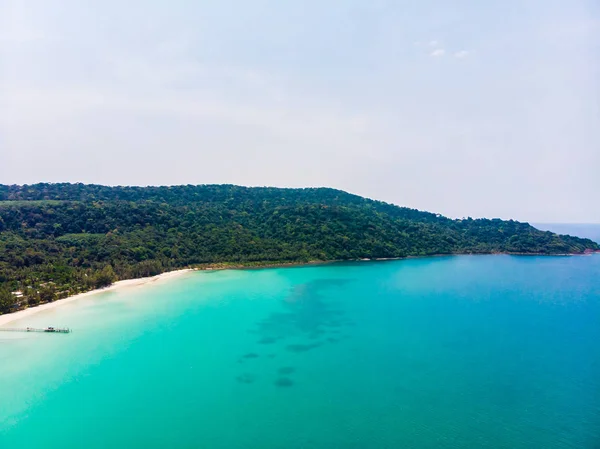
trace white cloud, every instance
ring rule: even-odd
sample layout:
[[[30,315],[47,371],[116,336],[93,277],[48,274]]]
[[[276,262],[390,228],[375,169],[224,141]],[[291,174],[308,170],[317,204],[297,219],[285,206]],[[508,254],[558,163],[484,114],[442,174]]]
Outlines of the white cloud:
[[[431,40],[429,43],[429,46],[434,47],[438,46],[439,45],[439,41],[435,40]]]
[[[456,58],[463,59],[469,56],[469,51],[463,50],[456,52],[454,55]]]
[[[445,54],[445,50],[443,49],[436,49],[430,53],[430,56],[435,57],[440,57],[444,55]]]

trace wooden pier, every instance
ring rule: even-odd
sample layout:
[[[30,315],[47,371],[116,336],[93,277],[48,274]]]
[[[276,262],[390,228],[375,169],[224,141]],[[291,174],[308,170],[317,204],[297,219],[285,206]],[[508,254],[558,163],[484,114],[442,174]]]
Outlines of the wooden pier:
[[[53,327],[41,328],[33,328],[29,327],[23,328],[4,328],[0,327],[0,331],[9,332],[26,332],[49,333],[69,333],[72,331],[68,328],[57,328]]]

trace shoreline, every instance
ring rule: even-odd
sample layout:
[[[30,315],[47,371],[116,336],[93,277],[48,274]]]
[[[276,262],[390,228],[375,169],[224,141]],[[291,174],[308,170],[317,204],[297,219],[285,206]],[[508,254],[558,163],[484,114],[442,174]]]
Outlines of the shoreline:
[[[0,315],[0,327],[17,320],[23,319],[40,312],[53,309],[80,299],[101,293],[112,291],[122,290],[126,288],[140,286],[177,277],[195,270],[186,267],[186,269],[176,270],[149,277],[130,279],[118,281],[107,287],[91,290],[87,292],[81,293],[51,302],[35,306],[9,313]]]
[[[324,261],[318,260],[303,262],[255,262],[246,264],[240,263],[218,263],[195,266],[194,268],[187,268],[170,271],[149,277],[120,280],[107,287],[92,290],[48,303],[46,303],[9,313],[0,315],[0,327],[11,322],[22,319],[43,311],[52,309],[77,300],[100,293],[119,290],[129,287],[141,286],[151,283],[179,276],[194,271],[252,270],[256,269],[304,267],[350,262],[381,262],[440,257],[463,256],[473,256],[496,255],[560,257],[570,256],[600,254],[600,250],[591,253],[581,254],[566,253],[562,254],[516,253],[499,252],[495,253],[463,253],[435,254],[419,256],[408,256],[392,258],[355,259],[351,260],[334,260]]]
[[[422,255],[411,255],[398,257],[380,258],[344,259],[322,260],[316,260],[297,262],[274,262],[268,261],[264,262],[240,263],[229,263],[225,262],[221,263],[205,264],[195,265],[193,270],[198,271],[246,270],[269,268],[288,268],[323,265],[342,263],[363,262],[379,262],[431,258],[461,256],[528,256],[551,257],[584,256],[596,254],[600,254],[600,250],[588,253],[557,253],[553,254],[541,253],[531,253],[503,252],[481,253],[446,253]]]

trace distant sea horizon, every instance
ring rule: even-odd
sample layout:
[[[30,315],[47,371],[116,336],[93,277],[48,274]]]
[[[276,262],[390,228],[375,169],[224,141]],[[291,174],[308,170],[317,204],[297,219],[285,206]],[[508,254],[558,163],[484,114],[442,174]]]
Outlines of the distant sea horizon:
[[[600,224],[592,223],[529,223],[538,229],[545,231],[549,231],[560,234],[564,234],[584,238],[588,238],[600,244]]]

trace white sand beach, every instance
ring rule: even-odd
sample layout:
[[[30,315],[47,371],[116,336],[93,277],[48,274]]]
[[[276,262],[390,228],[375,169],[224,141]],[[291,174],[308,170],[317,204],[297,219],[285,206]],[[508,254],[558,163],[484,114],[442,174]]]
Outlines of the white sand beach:
[[[94,290],[72,296],[49,303],[44,304],[7,314],[0,315],[0,327],[13,321],[27,317],[42,311],[49,310],[74,301],[100,293],[115,290],[121,290],[125,288],[138,286],[173,278],[192,271],[192,269],[183,269],[164,273],[150,277],[133,279],[118,281],[108,287]]]

